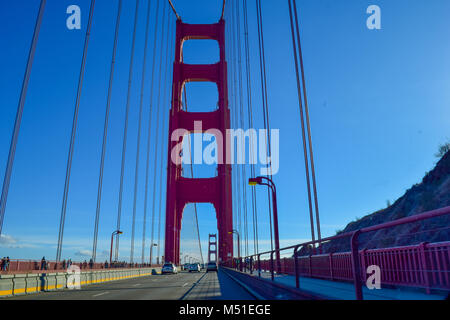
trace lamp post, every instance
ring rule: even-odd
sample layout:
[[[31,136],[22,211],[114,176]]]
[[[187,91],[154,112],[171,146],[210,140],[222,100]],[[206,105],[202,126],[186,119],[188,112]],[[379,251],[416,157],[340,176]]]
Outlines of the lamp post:
[[[278,218],[277,206],[276,187],[273,181],[269,178],[259,176],[261,177],[251,178],[249,180],[249,185],[251,186],[262,185],[266,185],[271,189],[272,193],[273,215],[273,226],[274,230],[275,244],[277,267],[277,272],[280,273],[281,271],[280,253],[279,249],[280,249],[279,241]]]
[[[117,230],[113,232],[111,236],[111,240],[110,257],[110,266],[112,262],[112,258],[113,242],[114,236],[117,235],[123,234],[123,232],[119,230]]]
[[[156,243],[152,243],[151,247],[150,248],[150,267],[152,266],[153,252],[153,247],[157,246],[157,245]]]

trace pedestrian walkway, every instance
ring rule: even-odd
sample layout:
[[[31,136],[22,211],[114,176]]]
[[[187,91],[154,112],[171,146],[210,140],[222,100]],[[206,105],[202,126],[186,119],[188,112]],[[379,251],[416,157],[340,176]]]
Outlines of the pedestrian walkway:
[[[300,290],[334,300],[355,300],[355,291],[353,283],[332,281],[313,278],[300,277],[299,281],[300,285]],[[443,300],[446,298],[445,294],[441,295],[435,294],[427,294],[412,288],[398,288],[394,289],[390,288],[385,288],[369,290],[367,287],[363,286],[363,296],[364,300]],[[274,275],[274,281],[281,284],[295,288],[295,276],[289,275]],[[261,272],[261,277],[265,279],[271,280],[271,272]],[[253,276],[258,276],[258,272],[254,271]]]

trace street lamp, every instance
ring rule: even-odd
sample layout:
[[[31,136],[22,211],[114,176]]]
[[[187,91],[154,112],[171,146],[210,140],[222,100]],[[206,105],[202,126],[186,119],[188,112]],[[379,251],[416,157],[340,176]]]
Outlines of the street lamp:
[[[277,268],[277,272],[280,273],[281,271],[280,254],[278,223],[277,201],[276,194],[276,187],[273,181],[269,178],[260,176],[261,177],[251,178],[249,180],[249,185],[251,186],[262,185],[266,185],[271,189],[272,193],[273,214],[274,228],[275,246],[276,254]]]
[[[238,258],[240,258],[241,257],[240,252],[240,235],[238,231],[234,229],[231,231],[227,233],[230,234],[235,234],[237,235],[237,239],[238,253]]]
[[[123,232],[119,230],[117,230],[113,232],[111,236],[111,241],[110,256],[110,266],[112,262],[112,255],[113,243],[113,239],[115,235],[119,235],[124,233]]]
[[[152,266],[153,252],[153,247],[158,246],[158,245],[157,243],[153,243],[150,248],[150,267]]]
[[[227,233],[232,234],[233,234],[233,233],[237,235],[237,239],[238,253],[238,258],[239,262],[241,258],[240,249],[240,236],[238,231],[234,229],[230,232]],[[240,264],[239,264],[240,266],[242,265]]]

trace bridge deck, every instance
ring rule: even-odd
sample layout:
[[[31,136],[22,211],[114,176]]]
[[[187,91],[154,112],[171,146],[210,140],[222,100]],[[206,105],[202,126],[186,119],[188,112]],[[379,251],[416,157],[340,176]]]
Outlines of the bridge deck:
[[[182,272],[176,275],[156,275],[145,277],[126,280],[122,280],[84,287],[80,290],[67,290],[50,292],[5,298],[15,300],[123,300],[234,300],[254,300],[254,297],[250,295],[247,291],[221,272],[199,273],[194,273]]]

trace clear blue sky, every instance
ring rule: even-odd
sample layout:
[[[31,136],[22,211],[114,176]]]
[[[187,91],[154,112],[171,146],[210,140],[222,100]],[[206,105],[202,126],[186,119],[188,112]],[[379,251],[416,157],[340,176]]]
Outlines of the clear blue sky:
[[[322,232],[324,236],[333,234],[352,220],[384,207],[387,200],[394,201],[434,166],[436,148],[450,137],[450,23],[448,19],[450,4],[447,0],[422,0],[368,1],[298,0],[316,168]],[[0,248],[0,255],[21,258],[55,257],[64,180],[78,76],[90,2],[86,0],[48,0],[27,97]],[[280,171],[274,178],[278,188],[281,245],[286,245],[310,238],[308,209],[287,1],[265,0],[263,7],[271,127],[280,130]],[[89,258],[92,240],[103,124],[117,1],[98,0],[96,5],[78,126],[63,250],[63,256],[76,260]],[[16,109],[39,2],[35,0],[20,0],[0,3],[0,172],[3,179]],[[110,234],[115,229],[126,93],[135,1],[124,1],[109,131],[98,251],[103,259],[109,251]],[[129,255],[140,84],[143,55],[146,1],[141,0],[131,104],[122,221],[121,257],[126,260]],[[145,165],[155,7],[153,0],[144,106],[135,254],[139,261],[141,249]],[[198,1],[175,0],[174,4],[186,23],[213,23],[220,17],[221,1],[202,0]],[[262,128],[255,1],[249,0],[249,13],[253,100],[255,127]],[[185,58],[188,63],[210,62],[217,53],[217,46],[207,41],[196,43],[186,43]],[[259,229],[262,249],[267,249],[269,241],[268,218],[265,189],[258,190]],[[195,111],[214,102],[217,94],[192,84],[189,89],[189,103]],[[216,232],[215,216],[211,206],[199,205],[200,229],[205,252],[208,233]],[[67,6],[78,4],[82,10],[82,31],[69,31],[65,26]],[[372,4],[380,6],[382,14],[382,31],[366,29],[366,8]],[[192,226],[187,221],[182,233],[187,240],[193,235]],[[150,179],[148,223],[151,217],[153,179]],[[161,99],[166,117],[170,104],[170,96]],[[192,220],[192,208],[187,208],[185,221]],[[150,241],[150,222],[147,228],[147,245]],[[199,173],[207,172],[208,168],[194,168]],[[152,140],[151,160],[156,147]],[[157,69],[161,57],[156,53]],[[234,101],[230,94],[230,108]]]

